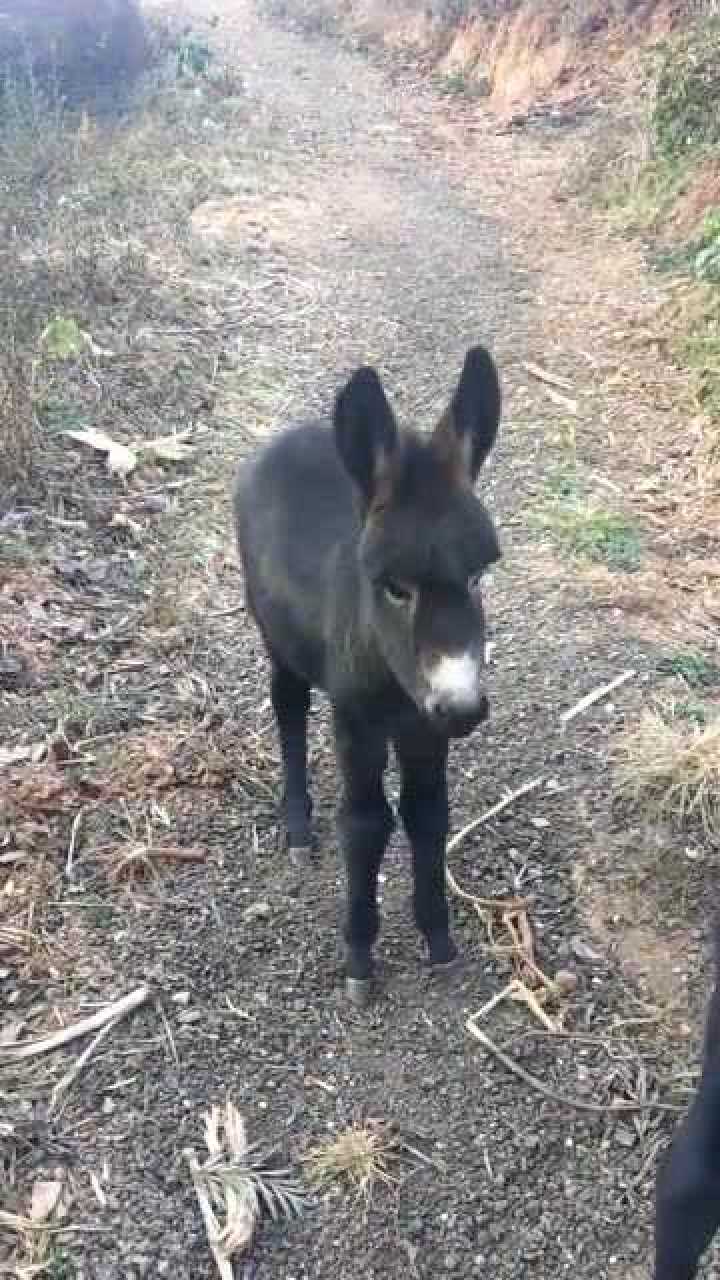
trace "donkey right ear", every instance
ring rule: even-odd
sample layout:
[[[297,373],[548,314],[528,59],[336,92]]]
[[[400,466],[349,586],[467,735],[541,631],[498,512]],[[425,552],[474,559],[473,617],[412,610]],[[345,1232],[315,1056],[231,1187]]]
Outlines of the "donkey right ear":
[[[380,502],[388,489],[398,442],[397,424],[376,371],[369,367],[362,367],[355,372],[336,398],[333,417],[336,446],[346,469],[360,491],[367,506]]]

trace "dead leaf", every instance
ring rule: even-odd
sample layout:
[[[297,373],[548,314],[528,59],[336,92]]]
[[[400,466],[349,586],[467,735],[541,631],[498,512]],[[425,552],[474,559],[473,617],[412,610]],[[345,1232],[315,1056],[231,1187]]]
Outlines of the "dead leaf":
[[[571,940],[571,948],[575,958],[582,962],[593,964],[602,964],[604,960],[603,954],[582,939],[576,937]]]
[[[130,474],[136,467],[138,463],[138,457],[136,452],[128,447],[114,440],[105,433],[94,428],[85,428],[81,430],[68,430],[63,433],[78,443],[86,444],[97,451],[105,453],[108,469],[112,473],[124,476]]]
[[[123,528],[135,537],[140,537],[144,532],[144,528],[139,522],[135,521],[123,513],[115,512],[110,521],[110,527]]]
[[[52,1213],[58,1204],[63,1188],[62,1182],[55,1180],[37,1181],[33,1187],[29,1217],[34,1222],[44,1222]]]
[[[24,1021],[16,1019],[4,1024],[0,1028],[0,1046],[6,1046],[16,1043],[25,1025]]]

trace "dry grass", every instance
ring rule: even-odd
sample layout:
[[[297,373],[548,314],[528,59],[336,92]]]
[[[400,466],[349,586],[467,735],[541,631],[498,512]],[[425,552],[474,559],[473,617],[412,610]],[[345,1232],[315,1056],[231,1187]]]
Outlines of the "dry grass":
[[[329,1141],[310,1150],[305,1158],[308,1175],[312,1183],[321,1188],[325,1188],[335,1183],[346,1183],[369,1199],[376,1184],[392,1185],[398,1181],[391,1168],[397,1152],[396,1139],[390,1130],[380,1122],[369,1121],[363,1124],[356,1124]]]
[[[700,823],[708,836],[717,837],[720,832],[720,719],[715,719],[706,725],[694,725],[679,717],[673,705],[660,711],[646,711],[637,727],[619,739],[616,783],[619,794],[654,819],[669,820],[681,826]]]
[[[402,1178],[402,1164],[409,1159],[430,1164],[427,1157],[406,1141],[396,1127],[386,1122],[374,1119],[356,1123],[326,1142],[312,1147],[305,1156],[303,1162],[310,1182],[319,1189],[326,1189],[336,1184],[347,1186],[369,1201],[377,1185],[392,1187],[398,1185]]]

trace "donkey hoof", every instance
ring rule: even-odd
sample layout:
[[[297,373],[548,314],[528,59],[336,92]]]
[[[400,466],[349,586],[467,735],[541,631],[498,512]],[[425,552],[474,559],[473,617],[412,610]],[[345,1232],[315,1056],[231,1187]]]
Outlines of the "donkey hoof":
[[[443,974],[450,974],[461,966],[461,958],[456,946],[450,937],[446,936],[431,939],[428,946],[428,962],[431,972],[439,976]]]
[[[290,862],[296,867],[306,869],[310,867],[312,863],[312,845],[290,846],[289,851]]]
[[[453,976],[463,968],[463,958],[457,951],[454,956],[446,960],[440,961],[431,961],[429,966],[432,976],[440,979]]]
[[[366,1008],[370,1001],[372,992],[372,980],[368,978],[359,979],[347,976],[345,980],[346,994],[349,1002],[358,1008]]]

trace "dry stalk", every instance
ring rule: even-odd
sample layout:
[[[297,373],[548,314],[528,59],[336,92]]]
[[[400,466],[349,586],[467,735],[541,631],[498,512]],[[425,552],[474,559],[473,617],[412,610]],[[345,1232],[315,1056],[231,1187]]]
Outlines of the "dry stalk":
[[[558,997],[557,985],[547,977],[535,962],[532,932],[528,916],[529,901],[519,897],[505,900],[486,898],[475,894],[461,887],[446,865],[445,874],[447,886],[454,895],[472,907],[490,933],[493,917],[499,914],[503,925],[510,937],[509,948],[491,942],[491,950],[496,954],[510,954],[521,972],[525,970],[529,971],[536,983],[543,987],[550,996]],[[519,799],[542,785],[545,778],[538,777],[529,781],[468,824],[448,841],[447,852],[452,852],[466,836]],[[532,1001],[542,1021],[551,1028],[555,1027],[540,1010],[538,998],[533,996]]]
[[[113,1002],[94,1014],[41,1039],[26,1043],[4,1046],[0,1046],[0,1064],[4,1061],[19,1061],[51,1051],[71,1041],[103,1027],[109,1023],[114,1024],[147,1001],[150,991],[149,986],[141,986],[120,999]]]
[[[594,689],[561,714],[560,721],[564,725],[581,713],[597,703],[635,676],[635,670],[631,669],[623,672],[609,682]]]
[[[617,1101],[606,1104],[593,1103],[556,1090],[529,1072],[524,1067],[498,1046],[492,1038],[477,1025],[478,1020],[509,995],[512,995],[515,984],[511,983],[508,987],[479,1011],[467,1019],[465,1025],[468,1032],[475,1039],[507,1069],[537,1092],[551,1100],[581,1111],[606,1115],[654,1110],[676,1113],[684,1109],[678,1106],[652,1099],[630,1102]]]
[[[248,1145],[244,1120],[234,1104],[228,1100],[224,1108],[213,1107],[205,1118],[205,1142],[210,1156],[202,1164],[192,1148],[185,1149],[184,1155],[189,1167],[195,1192],[203,1218],[209,1245],[222,1280],[233,1280],[232,1257],[247,1252],[252,1243],[264,1209],[276,1221],[281,1215],[289,1218],[300,1216],[306,1204],[302,1191],[291,1181],[290,1169],[264,1169],[255,1149]]]

